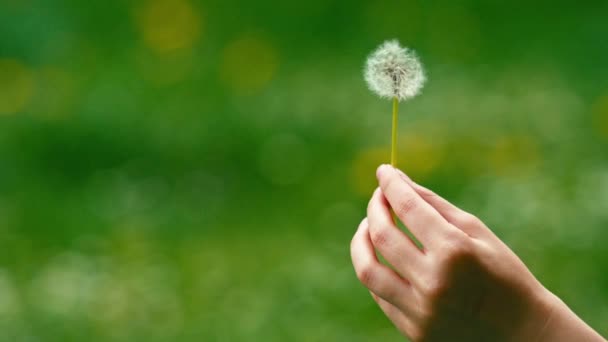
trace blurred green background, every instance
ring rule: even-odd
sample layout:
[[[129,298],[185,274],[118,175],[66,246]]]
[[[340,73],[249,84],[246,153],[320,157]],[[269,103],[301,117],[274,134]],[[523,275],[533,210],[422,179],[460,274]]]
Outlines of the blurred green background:
[[[521,256],[540,280],[604,335],[608,333],[608,51],[608,2],[536,1],[340,1],[144,0],[140,1],[0,0],[0,341],[355,341],[400,340],[399,336],[357,280],[350,264],[349,243],[375,185],[374,168],[389,159],[391,101],[380,100],[367,90],[361,73],[365,57],[384,40],[396,38],[419,53],[430,79],[422,95],[401,106],[400,165],[410,176],[480,217]]]

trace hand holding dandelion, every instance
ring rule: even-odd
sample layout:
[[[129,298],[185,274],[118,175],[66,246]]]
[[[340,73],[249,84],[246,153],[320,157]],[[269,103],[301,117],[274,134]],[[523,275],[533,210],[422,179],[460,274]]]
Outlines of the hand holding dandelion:
[[[367,216],[361,223],[351,242],[351,256],[357,277],[366,286],[381,309],[399,330],[413,342],[474,341],[607,342],[536,279],[521,260],[478,218],[462,210],[430,190],[414,182],[400,170],[388,165],[383,165],[377,169],[378,186],[367,206]],[[413,237],[421,243],[421,248],[396,225],[399,220],[405,225]]]
[[[399,101],[407,100],[417,95],[422,88],[426,80],[422,66],[414,52],[399,45],[398,41],[392,40],[384,43],[368,57],[365,69],[365,79],[370,89],[382,98],[388,98],[393,100],[392,136],[391,143],[391,164],[395,167],[397,160],[397,137],[398,115],[398,107]]]
[[[422,66],[412,51],[399,46],[398,41],[389,41],[382,44],[367,60],[365,77],[370,89],[381,97],[393,99],[393,117],[391,166],[383,165],[377,169],[378,186],[367,207],[367,216],[361,223],[351,242],[351,258],[358,278],[366,286],[381,309],[399,330],[412,341],[526,341],[549,342],[574,341],[607,342],[536,279],[523,263],[481,220],[457,207],[430,190],[416,183],[395,167],[398,103],[418,94],[425,80]],[[398,220],[404,224],[411,235],[405,234],[397,225]],[[413,241],[420,241],[420,247]]]

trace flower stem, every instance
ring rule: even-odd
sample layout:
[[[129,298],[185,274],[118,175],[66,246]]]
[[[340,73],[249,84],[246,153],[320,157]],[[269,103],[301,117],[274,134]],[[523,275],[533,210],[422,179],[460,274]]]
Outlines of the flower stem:
[[[398,115],[398,106],[399,102],[397,97],[394,97],[393,100],[392,123],[392,132],[391,155],[391,165],[396,167],[397,159],[397,137]]]

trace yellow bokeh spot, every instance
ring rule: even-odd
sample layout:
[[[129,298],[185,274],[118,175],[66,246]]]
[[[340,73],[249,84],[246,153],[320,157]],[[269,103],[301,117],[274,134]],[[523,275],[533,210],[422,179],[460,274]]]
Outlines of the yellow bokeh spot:
[[[608,94],[605,94],[598,99],[594,104],[592,108],[592,121],[594,129],[602,138],[608,139]]]
[[[397,166],[412,178],[419,181],[425,179],[439,164],[443,158],[443,149],[440,143],[429,138],[419,135],[406,135],[399,140],[398,161]]]
[[[16,60],[8,59],[0,59],[0,115],[14,114],[24,109],[30,99],[33,92],[34,82],[31,72],[22,64]]]
[[[442,160],[444,153],[442,144],[420,135],[409,135],[399,139],[398,150],[397,167],[402,170],[416,181],[421,181],[430,175],[433,170],[435,170]],[[377,167],[382,164],[390,164],[390,146],[374,148],[364,150],[356,156],[352,163],[352,170],[351,179],[353,190],[359,195],[364,196],[368,196],[378,185],[375,174]]]
[[[197,11],[187,0],[151,0],[142,8],[137,12],[137,22],[145,43],[152,50],[160,54],[173,53],[177,51],[190,49],[195,43],[200,36],[202,23],[200,14]]]
[[[351,184],[353,189],[356,194],[364,197],[369,196],[378,185],[375,174],[375,172],[378,166],[384,163],[390,163],[390,146],[386,147],[367,149],[359,153],[352,162]]]
[[[225,49],[220,71],[220,77],[224,83],[238,92],[245,93],[254,92],[260,90],[270,82],[276,71],[278,64],[277,52],[270,43],[265,40],[258,37],[244,37],[229,44]]]
[[[531,167],[536,167],[542,160],[538,144],[531,137],[523,136],[509,136],[498,139],[488,159],[489,163],[493,170],[494,174],[501,176],[513,176],[523,169],[528,169]]]
[[[75,97],[75,93],[76,86],[74,78],[71,74],[64,70],[56,67],[46,67],[37,71],[36,75],[37,83],[37,91],[33,101],[33,110],[36,115],[52,119],[62,118],[69,115]]]

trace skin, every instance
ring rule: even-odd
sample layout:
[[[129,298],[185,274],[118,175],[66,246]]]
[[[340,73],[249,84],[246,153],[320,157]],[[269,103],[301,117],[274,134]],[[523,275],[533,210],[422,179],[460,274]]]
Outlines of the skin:
[[[399,331],[412,341],[527,341],[536,342],[553,341],[605,342],[603,338],[580,319],[557,297],[541,285],[517,256],[476,217],[458,208],[431,191],[411,181],[405,174],[389,165],[382,165],[376,170],[379,184],[368,205],[367,216],[361,223],[351,242],[351,257],[358,278],[369,290],[373,298]],[[424,247],[419,248],[395,223],[391,210]],[[388,265],[379,261],[376,252],[383,256]]]

